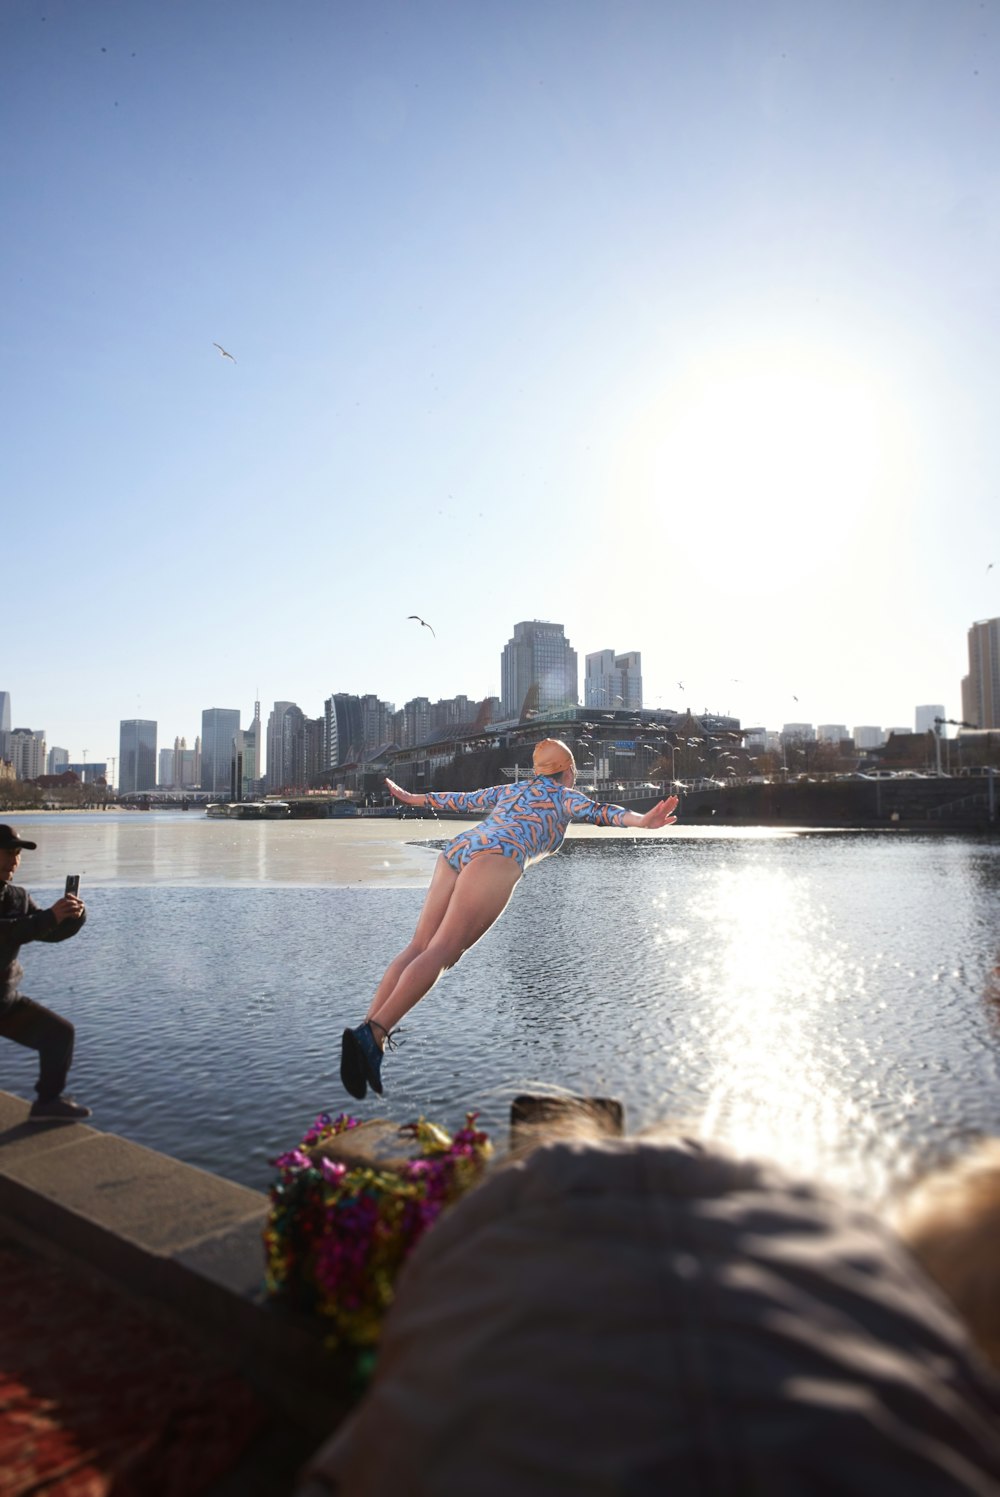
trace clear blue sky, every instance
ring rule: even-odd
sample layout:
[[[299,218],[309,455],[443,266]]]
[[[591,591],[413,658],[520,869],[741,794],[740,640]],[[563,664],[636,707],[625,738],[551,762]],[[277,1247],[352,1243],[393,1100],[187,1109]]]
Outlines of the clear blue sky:
[[[969,624],[1000,613],[1000,335],[1000,10],[994,0],[704,0],[454,0],[294,0],[4,0],[0,20],[3,570],[8,586],[0,674],[17,722],[92,760],[116,752],[120,717],[155,717],[161,744],[198,733],[202,708],[293,700],[313,715],[332,691],[373,692],[390,701],[499,691],[499,654],[518,619],[558,619],[578,653],[642,650],[647,705],[706,707],[777,728],[786,720],[911,725],[916,703],[941,702],[957,718]]]

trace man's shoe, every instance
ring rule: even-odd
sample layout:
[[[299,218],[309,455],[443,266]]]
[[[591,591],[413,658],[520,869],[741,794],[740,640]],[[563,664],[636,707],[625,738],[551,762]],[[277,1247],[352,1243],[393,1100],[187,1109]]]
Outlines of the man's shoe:
[[[32,1105],[29,1112],[29,1121],[62,1121],[69,1122],[82,1120],[91,1116],[91,1109],[66,1096],[58,1096],[44,1101],[36,1100]]]
[[[359,1100],[364,1098],[367,1092],[366,1072],[362,1055],[355,1031],[349,1028],[343,1032],[340,1074],[342,1083],[349,1094]]]

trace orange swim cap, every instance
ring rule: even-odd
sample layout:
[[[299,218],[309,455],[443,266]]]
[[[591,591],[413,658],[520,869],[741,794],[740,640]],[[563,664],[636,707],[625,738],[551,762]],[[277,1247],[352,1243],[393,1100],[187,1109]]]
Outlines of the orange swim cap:
[[[560,740],[548,738],[539,742],[535,747],[533,753],[533,767],[535,774],[558,776],[568,769],[576,767],[574,757],[568,746]]]

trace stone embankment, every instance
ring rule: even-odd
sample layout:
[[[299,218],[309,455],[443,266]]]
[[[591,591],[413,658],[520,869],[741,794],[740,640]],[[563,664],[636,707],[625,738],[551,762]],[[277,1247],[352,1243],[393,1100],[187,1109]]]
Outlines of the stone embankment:
[[[278,1308],[265,1296],[263,1232],[269,1205],[267,1196],[85,1124],[30,1124],[27,1101],[0,1091],[0,1238],[25,1241],[33,1250],[54,1254],[64,1267],[102,1275],[140,1302],[155,1304],[213,1355],[233,1363],[262,1399],[296,1430],[295,1450],[308,1454],[328,1436],[351,1404],[351,1367],[325,1349],[319,1325]]]
[[[989,785],[980,780],[952,778],[904,779],[833,779],[825,781],[733,785],[680,792],[680,815],[686,823],[710,822],[722,825],[791,826],[813,828],[906,828],[930,831],[997,832],[1000,828],[1000,785],[994,790],[992,806]],[[646,809],[658,799],[654,796],[645,801],[628,803],[638,809]]]

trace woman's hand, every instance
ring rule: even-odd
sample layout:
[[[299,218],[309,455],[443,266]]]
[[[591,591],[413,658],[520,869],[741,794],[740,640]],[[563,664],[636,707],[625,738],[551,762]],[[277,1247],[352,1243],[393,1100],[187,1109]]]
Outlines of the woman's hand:
[[[424,804],[425,797],[411,794],[390,779],[386,778],[385,783],[393,797],[410,806],[420,806]]]
[[[659,802],[659,803],[639,818],[637,825],[649,829],[658,829],[675,822],[677,817],[673,814],[678,804],[678,796],[671,796]]]

